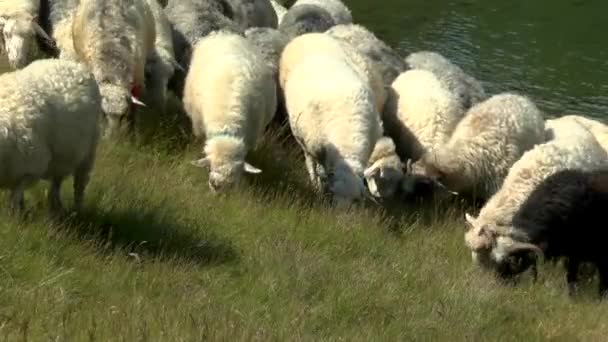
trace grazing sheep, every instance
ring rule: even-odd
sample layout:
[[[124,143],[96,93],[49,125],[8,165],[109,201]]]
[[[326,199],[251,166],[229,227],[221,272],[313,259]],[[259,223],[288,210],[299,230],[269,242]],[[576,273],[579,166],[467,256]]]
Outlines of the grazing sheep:
[[[316,5],[307,5],[292,6],[283,17],[279,25],[279,30],[286,34],[290,40],[307,33],[321,33],[326,31],[337,23],[332,19],[331,14],[321,7]]]
[[[392,137],[395,142],[397,151],[402,160],[411,159],[416,162],[424,153],[448,142],[451,135],[459,121],[464,115],[464,111],[455,95],[451,93],[444,87],[435,74],[425,70],[410,70],[401,74],[391,85],[391,90],[387,107],[383,114],[383,119],[386,132]]]
[[[368,167],[364,172],[364,176],[369,190],[373,197],[383,199],[388,199],[394,196],[400,188],[404,175],[403,168],[403,164],[396,152],[395,144],[391,138],[384,136],[378,140],[376,144],[369,160]]]
[[[75,207],[78,211],[82,206],[84,193],[94,161],[99,135],[99,120],[101,116],[101,96],[93,75],[83,65],[69,61],[54,59],[36,60],[20,70],[0,75],[0,97],[2,104],[0,111],[1,132],[0,137],[0,158],[2,165],[0,172],[0,187],[11,189],[10,201],[13,209],[24,210],[24,189],[40,179],[45,179],[51,182],[48,198],[50,209],[55,213],[61,211],[60,189],[63,181],[69,175],[74,175],[74,195]]]
[[[462,69],[440,54],[436,52],[428,51],[418,51],[407,56],[405,60],[408,67],[412,69],[419,69],[431,71],[437,76],[447,89],[456,94],[460,99],[462,107],[466,110],[487,98],[485,91],[481,83],[471,76],[465,73]]]
[[[545,141],[544,120],[537,106],[527,97],[511,93],[503,93],[494,96],[472,107],[457,125],[448,142],[426,153],[408,169],[408,174],[417,177],[426,177],[452,191],[479,199],[484,200],[490,197],[498,190],[512,165],[528,150]]]
[[[378,38],[370,31],[360,24],[343,24],[337,25],[329,29],[326,33],[336,38],[342,39],[354,47],[360,52],[376,63],[381,73],[385,85],[390,86],[395,79],[403,72],[405,71],[407,67],[405,62],[401,56],[383,41]]]
[[[365,170],[377,140],[382,136],[382,127],[379,114],[375,106],[374,93],[368,83],[353,66],[336,54],[311,54],[295,67],[286,81],[284,91],[290,126],[294,136],[303,150],[310,179],[316,189],[331,194],[334,203],[340,206],[348,205],[354,201],[362,200],[367,194],[363,179]]]
[[[275,29],[262,27],[257,27],[255,28],[251,28],[245,31],[245,36],[259,49],[263,56],[266,63],[268,64],[272,71],[273,77],[275,79],[277,92],[277,114],[282,114],[275,116],[275,119],[282,121],[286,118],[285,111],[283,94],[279,85],[279,63],[281,54],[288,42],[288,37],[281,32]]]
[[[304,5],[313,5],[321,7],[329,13],[336,24],[348,24],[353,22],[353,20],[351,12],[348,8],[342,1],[338,0],[298,0],[293,4],[291,8]]]
[[[156,35],[153,14],[145,0],[81,0],[73,20],[73,35],[75,51],[79,61],[84,62],[91,70],[99,85],[103,100],[102,106],[108,120],[109,133],[114,133],[124,128],[123,124],[125,119],[131,128],[134,122],[131,104],[143,104],[139,101],[140,93],[145,92],[145,69],[146,61],[153,57]]]
[[[167,17],[157,0],[146,0],[154,18],[156,36],[155,39],[155,48],[152,56],[147,62],[145,68],[145,78],[146,90],[145,103],[163,116],[166,110],[168,83],[174,72],[176,67],[180,68],[176,61],[174,52],[171,27]]]
[[[265,63],[261,54],[245,37],[229,32],[217,31],[200,40],[195,47],[190,69],[186,78],[183,101],[186,111],[192,122],[194,134],[199,137],[205,136],[204,157],[191,163],[197,167],[210,168],[209,185],[212,191],[219,192],[238,181],[243,172],[256,173],[262,172],[245,161],[246,153],[255,147],[258,140],[275,113],[276,109],[276,84],[270,67]]]
[[[282,5],[275,0],[270,0],[272,6],[275,13],[277,17],[277,25],[281,25],[280,24],[284,16],[287,12],[287,9]]]
[[[277,15],[270,0],[227,0],[231,5],[234,16],[233,20],[244,30],[253,27],[261,27],[278,28],[278,22]]]
[[[581,125],[590,131],[595,137],[603,148],[608,152],[608,125],[596,120],[592,119],[579,115],[566,115],[556,119],[550,119],[545,121],[548,126],[551,126],[552,122],[559,121],[572,121],[577,123]]]
[[[226,0],[169,0],[165,10],[167,16],[172,25],[173,40],[175,55],[177,61],[183,70],[175,70],[174,74],[169,83],[169,87],[180,99],[183,95],[184,82],[189,66],[193,48],[200,39],[206,36],[213,31],[222,30],[242,34],[243,30],[238,24],[233,21],[234,15],[232,8]]]
[[[374,93],[376,106],[380,114],[383,111],[387,96],[387,91],[383,83],[381,75],[373,62],[348,44],[338,39],[322,33],[307,33],[296,38],[290,41],[284,49],[280,59],[279,74],[279,81],[282,89],[284,89],[286,80],[289,79],[291,71],[298,67],[302,62],[307,60],[310,56],[320,54],[327,54],[334,55],[340,58],[350,65],[371,87]]]
[[[575,294],[578,270],[580,262],[590,262],[596,265],[600,276],[599,293],[602,298],[608,295],[608,253],[605,248],[608,237],[608,232],[601,224],[605,216],[604,212],[608,206],[608,169],[589,171],[584,171],[573,169],[565,169],[549,176],[537,185],[513,217],[512,231],[506,236],[499,239],[492,251],[492,259],[501,277],[510,278],[525,271],[531,265],[535,265],[537,256],[542,255],[548,258],[567,257],[567,279],[569,296]]]
[[[54,48],[54,44],[52,40],[37,22],[40,5],[40,0],[0,0],[0,54],[6,54],[10,66],[15,69],[23,68],[40,55],[39,42],[42,47]]]
[[[513,230],[512,226],[514,216],[528,197],[538,185],[550,176],[564,170],[573,169],[583,171],[591,171],[603,169],[608,166],[608,156],[591,133],[583,127],[566,121],[553,122],[552,128],[554,135],[554,139],[537,145],[522,155],[520,159],[513,164],[499,191],[492,196],[484,206],[476,218],[467,213],[465,217],[470,229],[465,233],[465,243],[472,252],[473,260],[484,267],[494,267],[498,266],[493,247],[497,242],[497,238],[502,237],[501,243],[505,242],[504,238],[509,237]]]

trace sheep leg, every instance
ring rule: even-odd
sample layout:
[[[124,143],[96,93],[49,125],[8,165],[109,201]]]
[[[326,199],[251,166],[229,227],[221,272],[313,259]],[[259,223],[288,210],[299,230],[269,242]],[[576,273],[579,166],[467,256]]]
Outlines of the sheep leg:
[[[316,190],[319,191],[323,191],[322,186],[320,178],[318,172],[317,173],[318,166],[316,162],[313,157],[307,154],[305,154],[305,159],[306,165],[310,178],[311,182]]]
[[[596,264],[599,275],[599,294],[601,299],[608,299],[608,262],[604,262],[600,264],[598,262],[597,266]]]
[[[16,186],[11,189],[10,200],[10,209],[12,213],[19,212],[23,212],[25,208],[24,192],[25,186],[25,182],[20,182]]]
[[[64,177],[52,177],[50,187],[49,186],[48,198],[49,206],[51,213],[55,214],[59,214],[63,212],[63,208],[60,197],[60,193],[61,187]]]
[[[578,259],[574,258],[570,258],[568,261],[567,268],[567,277],[568,291],[568,295],[572,297],[575,294],[576,290],[576,285],[579,266],[580,262]]]
[[[79,212],[82,210],[85,190],[88,184],[90,179],[90,175],[91,163],[87,162],[82,165],[78,167],[74,174],[74,205],[75,211]]]

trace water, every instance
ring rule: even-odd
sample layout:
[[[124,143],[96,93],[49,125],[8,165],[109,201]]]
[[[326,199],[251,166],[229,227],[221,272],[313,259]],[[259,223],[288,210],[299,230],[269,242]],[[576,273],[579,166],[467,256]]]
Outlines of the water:
[[[605,18],[608,11],[608,0],[562,0],[556,1],[506,0],[384,0],[380,1],[364,0],[344,0],[352,10],[356,21],[366,26],[382,39],[396,48],[404,56],[410,52],[423,49],[438,51],[483,82],[488,92],[518,91],[530,96],[548,116],[556,116],[565,113],[578,113],[608,121],[608,46],[605,34],[608,30],[608,22]]]

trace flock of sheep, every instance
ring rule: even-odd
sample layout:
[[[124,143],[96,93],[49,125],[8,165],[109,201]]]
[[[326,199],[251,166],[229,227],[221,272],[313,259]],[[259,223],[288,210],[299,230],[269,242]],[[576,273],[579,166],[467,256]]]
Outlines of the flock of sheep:
[[[49,205],[54,212],[62,210],[59,191],[63,179],[73,174],[76,210],[80,209],[103,126],[108,135],[132,129],[137,106],[150,106],[164,114],[169,89],[181,99],[195,136],[204,138],[203,156],[191,164],[209,170],[209,188],[216,193],[226,190],[244,174],[262,172],[245,160],[272,119],[286,119],[303,153],[311,185],[341,206],[368,199],[388,200],[400,194],[462,196],[482,200],[485,204],[477,216],[466,214],[465,242],[477,264],[508,278],[535,267],[538,257],[567,257],[567,282],[573,292],[579,262],[593,262],[600,276],[600,295],[608,294],[608,252],[604,247],[608,233],[601,229],[601,210],[608,205],[608,125],[574,114],[546,120],[531,98],[515,93],[486,94],[481,83],[437,52],[418,51],[404,58],[364,27],[353,22],[351,11],[339,0],[299,0],[287,10],[273,0],[169,0],[165,7],[154,0],[0,0],[0,48],[15,71],[0,75],[0,184],[11,191],[11,207],[24,209],[23,190],[38,179],[50,180]]]

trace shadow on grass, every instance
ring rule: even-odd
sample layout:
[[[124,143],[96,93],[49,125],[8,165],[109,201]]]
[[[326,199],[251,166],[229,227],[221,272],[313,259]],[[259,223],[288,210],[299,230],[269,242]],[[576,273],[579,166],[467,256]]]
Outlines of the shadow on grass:
[[[105,251],[123,250],[139,260],[153,259],[158,260],[174,260],[205,265],[218,265],[238,261],[238,253],[230,241],[216,236],[210,233],[203,239],[187,232],[191,230],[157,214],[160,210],[148,209],[143,211],[138,209],[122,211],[116,208],[109,211],[87,208],[83,212],[60,219],[55,219],[61,229],[69,233],[74,233],[78,237],[85,240],[93,240]]]

